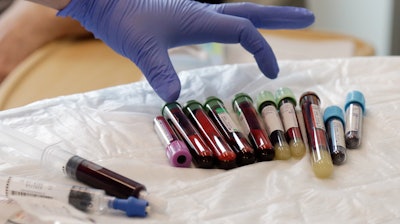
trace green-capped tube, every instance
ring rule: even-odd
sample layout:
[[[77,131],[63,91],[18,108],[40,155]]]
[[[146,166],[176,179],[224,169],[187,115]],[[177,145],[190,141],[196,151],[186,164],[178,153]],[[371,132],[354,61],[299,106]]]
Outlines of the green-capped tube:
[[[262,125],[262,123],[254,106],[253,101],[250,96],[244,93],[237,93],[235,97],[232,102],[233,109],[238,117],[238,119],[242,127],[242,129],[247,136],[252,145],[255,150],[257,161],[268,161],[273,160],[275,155],[275,151],[269,138],[267,134]]]
[[[291,155],[290,148],[286,140],[282,123],[278,113],[274,96],[270,91],[261,91],[258,95],[256,99],[257,110],[263,119],[266,129],[272,144],[274,145],[275,153],[275,159],[281,160],[285,160],[290,159]]]
[[[290,88],[284,87],[280,87],[275,93],[275,98],[281,120],[283,124],[286,139],[289,144],[291,155],[294,159],[299,159],[303,158],[306,152],[306,148],[303,140],[299,123],[297,119],[296,112],[296,99],[293,93]]]
[[[222,100],[214,96],[209,96],[206,100],[204,107],[207,113],[217,127],[220,132],[224,137],[225,139],[232,147],[237,156],[237,164],[240,166],[251,164],[255,162],[254,150],[244,135],[233,120],[231,116],[225,106]]]

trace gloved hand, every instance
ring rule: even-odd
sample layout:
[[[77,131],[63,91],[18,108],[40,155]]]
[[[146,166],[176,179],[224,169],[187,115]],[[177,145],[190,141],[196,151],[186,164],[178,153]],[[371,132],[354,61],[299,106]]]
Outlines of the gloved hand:
[[[256,28],[277,29],[289,29],[302,28],[308,26],[314,22],[314,15],[306,9],[293,7],[263,6],[251,3],[209,4],[205,4],[190,0],[72,0],[65,8],[59,11],[58,16],[70,16],[79,21],[87,30],[92,32],[96,37],[102,40],[114,50],[120,54],[132,60],[142,71],[155,92],[165,101],[170,102],[178,99],[181,88],[179,79],[168,55],[168,49],[173,47],[210,42],[229,43],[239,43],[254,56],[261,71],[269,78],[276,78],[279,70],[274,53],[266,41]]]

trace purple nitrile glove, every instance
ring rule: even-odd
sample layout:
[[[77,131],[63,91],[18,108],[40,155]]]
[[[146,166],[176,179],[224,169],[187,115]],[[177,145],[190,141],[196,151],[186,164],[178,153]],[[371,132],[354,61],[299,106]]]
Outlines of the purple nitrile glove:
[[[249,3],[205,4],[190,0],[72,0],[67,6],[58,13],[59,16],[70,16],[79,21],[87,29],[117,52],[133,61],[141,70],[154,90],[163,100],[170,102],[178,99],[181,88],[180,81],[168,55],[168,49],[173,47],[211,42],[228,43],[239,43],[254,56],[261,71],[269,78],[276,78],[279,71],[275,55],[263,36],[258,32],[257,28],[274,29],[293,29],[306,27],[314,22],[314,14],[307,9],[294,7],[265,6]]]

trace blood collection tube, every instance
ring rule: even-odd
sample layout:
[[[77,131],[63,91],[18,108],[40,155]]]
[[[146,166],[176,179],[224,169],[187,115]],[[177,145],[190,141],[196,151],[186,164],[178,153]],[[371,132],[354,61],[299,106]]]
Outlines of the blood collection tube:
[[[236,153],[236,161],[239,166],[247,165],[255,162],[254,150],[246,138],[243,134],[238,128],[234,122],[228,111],[221,100],[216,97],[212,96],[208,97],[204,105],[205,109],[209,116],[217,127],[228,143]]]
[[[73,154],[67,151],[59,144],[51,145],[44,150],[41,160],[42,165],[48,167],[49,165],[58,169],[62,167],[62,172],[68,176],[83,183],[95,188],[104,190],[108,195],[123,199],[128,198],[132,196],[139,199],[147,200],[150,204],[150,206],[156,210],[163,211],[165,206],[163,201],[152,195],[147,193],[146,188],[144,185],[101,166],[95,163]]]
[[[259,113],[263,119],[267,132],[271,141],[274,146],[275,154],[275,159],[282,160],[288,160],[291,156],[290,148],[285,138],[285,136],[282,123],[278,113],[276,104],[275,99],[273,95],[270,91],[261,91],[257,97],[256,102],[257,106],[256,107]]]
[[[302,94],[299,101],[301,106],[302,110],[303,117],[305,122],[306,130],[310,148],[312,168],[315,175],[320,178],[327,178],[331,176],[333,172],[333,165],[332,160],[330,155],[328,143],[326,137],[326,132],[320,107],[320,100],[316,93],[310,91]]]
[[[191,163],[192,158],[188,148],[186,144],[181,140],[178,137],[170,125],[163,116],[156,116],[153,121],[154,128],[159,138],[166,147],[166,155],[171,165],[177,167],[189,167]]]
[[[223,169],[231,169],[237,167],[236,160],[236,155],[235,153],[224,139],[203,108],[202,104],[194,100],[189,100],[183,110],[189,119],[192,123],[197,129],[210,148],[212,149],[214,157],[216,158],[216,167]]]
[[[107,212],[109,210],[119,210],[124,211],[127,216],[132,217],[136,216],[145,217],[148,212],[148,202],[131,196],[126,199],[121,199],[114,197],[105,195],[105,191],[98,189],[94,189],[82,186],[78,186],[58,184],[50,182],[14,176],[0,176],[0,195],[4,196],[11,199],[18,200],[18,198],[41,198],[52,199],[69,204],[81,211],[89,213],[100,214]]]
[[[354,149],[358,148],[361,144],[362,138],[362,131],[363,115],[365,112],[365,99],[363,95],[360,91],[352,91],[347,94],[345,106],[344,105],[346,115],[345,130],[345,137],[346,147],[349,149]]]
[[[189,146],[193,161],[195,166],[199,168],[213,168],[214,164],[214,159],[212,150],[209,147],[183,111],[181,105],[175,101],[171,103],[167,103],[162,109],[162,113],[165,118],[170,121]]]
[[[269,161],[274,159],[275,153],[274,149],[268,135],[264,129],[261,122],[257,112],[253,105],[253,101],[250,96],[244,93],[237,93],[232,102],[232,106],[239,119],[239,121],[242,125],[244,131],[248,136],[248,138],[255,149],[256,157],[259,161]]]
[[[332,160],[334,165],[340,165],[344,163],[347,157],[346,152],[346,148],[344,136],[344,118],[343,111],[340,107],[336,106],[330,106],[325,109],[324,114],[324,119],[325,125],[327,132],[329,143],[330,152]]]
[[[290,147],[292,157],[296,159],[300,159],[304,156],[306,152],[306,148],[303,140],[299,123],[297,119],[296,112],[296,99],[292,91],[289,88],[283,87],[278,89],[275,93],[275,98],[278,106],[279,112],[285,131],[285,135]]]

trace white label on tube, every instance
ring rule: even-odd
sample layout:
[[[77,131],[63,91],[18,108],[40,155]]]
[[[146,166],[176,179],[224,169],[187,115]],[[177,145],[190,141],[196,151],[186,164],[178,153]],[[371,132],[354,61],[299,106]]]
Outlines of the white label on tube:
[[[362,112],[361,107],[351,104],[348,108],[346,112],[346,132],[351,131],[359,131],[359,128],[362,116]]]
[[[161,141],[162,141],[164,145],[168,145],[174,140],[171,134],[166,126],[165,122],[167,122],[162,118],[156,117],[154,120],[154,128]]]
[[[248,123],[243,113],[241,113],[243,112],[239,110],[238,113],[239,117],[239,121],[242,125],[244,132],[247,135],[249,135],[250,132],[250,128]]]
[[[262,116],[266,125],[266,128],[269,135],[274,131],[279,130],[283,131],[283,128],[280,119],[279,115],[275,107],[271,105],[267,106],[265,106],[262,110]]]
[[[223,124],[228,130],[231,133],[239,130],[236,126],[232,119],[226,110],[222,108],[217,108],[219,109],[216,109],[217,114]]]
[[[342,122],[336,119],[334,119],[333,121],[332,119],[332,123],[334,134],[335,143],[337,146],[341,146],[345,148],[345,140],[344,135],[343,126]]]
[[[69,223],[80,224],[95,223],[95,221],[86,214],[78,210],[66,203],[55,200],[43,198],[38,198],[34,200],[27,198],[17,198],[16,201],[20,206],[23,210],[23,211],[39,220],[37,223]]]
[[[284,128],[286,133],[290,128],[299,127],[298,124],[296,114],[296,112],[292,104],[290,103],[285,103],[281,105],[280,110],[281,117],[283,124]]]
[[[325,131],[326,131],[325,126],[323,120],[323,119],[319,106],[315,104],[311,104],[311,111],[312,119],[313,119],[315,124],[315,128],[324,130]]]
[[[12,199],[24,197],[28,197],[33,198],[31,197],[41,198],[56,199],[64,202],[68,202],[68,196],[70,192],[70,189],[59,189],[59,187],[54,184],[28,179],[17,177],[6,177],[7,179],[5,182],[2,176],[2,181],[0,182],[3,186],[0,186],[1,191],[0,193],[7,197]]]

